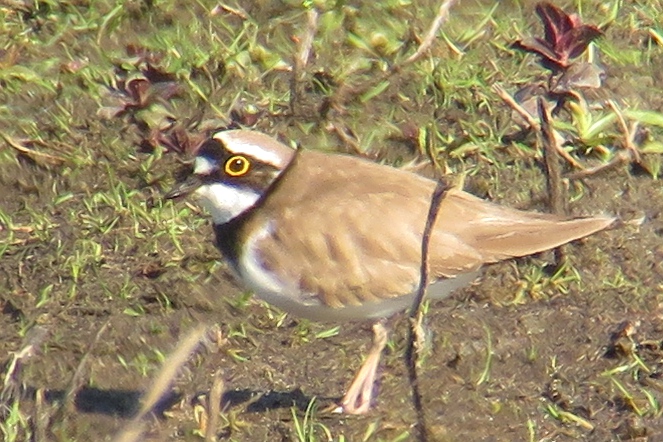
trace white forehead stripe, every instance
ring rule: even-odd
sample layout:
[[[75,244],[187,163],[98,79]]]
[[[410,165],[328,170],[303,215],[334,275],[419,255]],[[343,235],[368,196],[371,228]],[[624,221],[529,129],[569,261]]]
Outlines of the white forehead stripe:
[[[288,163],[290,158],[285,158],[272,148],[274,143],[279,142],[265,135],[256,132],[244,131],[225,131],[216,133],[213,137],[223,143],[226,150],[235,154],[240,154],[249,156],[259,160],[262,162],[270,164],[279,169],[284,168]],[[245,136],[234,136],[238,132],[242,132]]]
[[[194,168],[193,173],[197,175],[208,175],[212,173],[217,167],[209,158],[203,157],[196,157],[194,161]]]

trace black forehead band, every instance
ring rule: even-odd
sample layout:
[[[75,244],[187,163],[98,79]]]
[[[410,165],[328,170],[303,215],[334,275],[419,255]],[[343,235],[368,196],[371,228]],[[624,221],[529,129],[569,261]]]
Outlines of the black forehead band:
[[[202,156],[210,160],[215,163],[220,163],[223,159],[228,157],[228,154],[221,142],[213,138],[209,138],[200,147],[197,153],[197,156]]]

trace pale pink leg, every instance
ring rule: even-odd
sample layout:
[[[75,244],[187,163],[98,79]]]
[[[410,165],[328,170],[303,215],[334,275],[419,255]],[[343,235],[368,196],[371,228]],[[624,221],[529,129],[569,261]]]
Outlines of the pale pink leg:
[[[373,344],[369,354],[354,379],[343,399],[340,405],[335,411],[340,413],[357,414],[364,414],[370,410],[373,396],[376,374],[382,352],[387,343],[388,335],[389,331],[383,322],[378,322],[373,325]]]

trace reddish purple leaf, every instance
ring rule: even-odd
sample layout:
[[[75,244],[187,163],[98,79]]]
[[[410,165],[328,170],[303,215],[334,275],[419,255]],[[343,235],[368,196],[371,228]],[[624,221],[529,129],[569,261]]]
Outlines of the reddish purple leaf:
[[[568,14],[553,4],[543,2],[538,4],[535,9],[544,26],[544,38],[528,38],[515,42],[513,46],[518,49],[538,54],[542,57],[542,64],[553,70],[565,70],[570,64],[570,60],[579,56],[585,51],[590,43],[602,34],[599,28],[592,25],[583,24],[577,14]]]

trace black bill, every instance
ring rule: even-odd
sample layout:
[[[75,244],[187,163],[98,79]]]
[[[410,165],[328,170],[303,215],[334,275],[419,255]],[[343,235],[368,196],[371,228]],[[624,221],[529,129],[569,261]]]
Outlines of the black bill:
[[[191,175],[184,181],[179,183],[171,190],[165,195],[165,199],[173,199],[183,197],[189,195],[197,189],[202,185],[202,180],[196,175]]]

